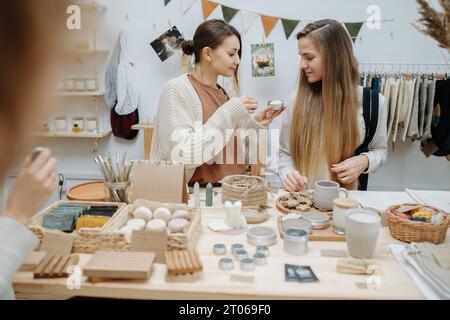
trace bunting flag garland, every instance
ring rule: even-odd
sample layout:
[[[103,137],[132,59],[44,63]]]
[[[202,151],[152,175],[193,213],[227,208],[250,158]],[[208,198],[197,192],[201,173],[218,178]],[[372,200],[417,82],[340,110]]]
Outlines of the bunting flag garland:
[[[279,19],[278,17],[267,16],[261,15],[261,19],[265,33],[266,37],[268,37],[275,26],[278,23]]]
[[[227,23],[229,23],[237,13],[240,10],[228,7],[222,5],[222,11],[224,19]]]
[[[249,11],[242,10],[241,13],[243,27],[244,33],[247,33],[254,23],[258,17],[258,14],[251,12],[247,12]]]
[[[355,22],[353,23],[344,23],[345,26],[353,42],[355,43],[355,42],[362,27],[363,23],[364,22]]]
[[[182,0],[182,10],[183,14],[187,14],[186,13],[192,6],[195,2],[197,0]]]
[[[247,33],[258,17],[260,17],[263,25],[265,36],[268,37],[275,27],[279,20],[281,20],[286,39],[289,39],[301,21],[305,22],[306,20],[295,20],[272,16],[267,16],[257,13],[225,6],[210,0],[201,0],[202,11],[204,20],[207,20],[214,10],[220,5],[223,15],[224,20],[229,23],[236,15],[239,11],[241,13],[243,32]],[[355,43],[364,22],[348,22],[343,24],[347,30],[353,42]],[[198,0],[182,0],[182,11],[184,15],[193,5]],[[164,0],[164,5],[166,6],[173,0]]]
[[[220,4],[207,0],[201,0],[202,3],[203,17],[206,21],[211,14],[219,5]]]
[[[299,20],[293,20],[285,19],[281,18],[282,23],[284,31],[285,31],[286,39],[290,39],[289,38],[293,32],[300,22]]]

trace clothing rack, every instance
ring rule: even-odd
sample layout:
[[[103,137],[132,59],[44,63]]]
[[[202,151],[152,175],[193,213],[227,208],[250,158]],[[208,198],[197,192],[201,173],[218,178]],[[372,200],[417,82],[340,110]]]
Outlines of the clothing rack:
[[[435,74],[442,73],[446,75],[450,73],[450,64],[442,63],[411,63],[385,62],[359,62],[361,73],[397,73],[420,74]]]

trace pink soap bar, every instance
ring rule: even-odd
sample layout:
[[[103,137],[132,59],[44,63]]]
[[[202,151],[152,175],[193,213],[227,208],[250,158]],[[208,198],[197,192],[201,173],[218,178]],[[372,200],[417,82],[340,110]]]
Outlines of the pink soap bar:
[[[172,220],[178,219],[182,219],[191,220],[189,219],[190,217],[189,212],[185,210],[178,210],[172,214]]]
[[[184,229],[188,227],[190,224],[190,222],[188,220],[184,219],[174,219],[169,222],[168,227],[171,233],[182,233]]]

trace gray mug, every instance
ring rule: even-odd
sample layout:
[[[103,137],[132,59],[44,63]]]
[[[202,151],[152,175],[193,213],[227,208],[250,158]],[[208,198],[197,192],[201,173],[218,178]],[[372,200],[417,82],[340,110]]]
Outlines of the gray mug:
[[[349,196],[348,191],[344,188],[340,188],[340,186],[337,182],[327,180],[323,180],[315,182],[314,195],[314,205],[323,210],[332,211],[334,203],[334,199],[339,198],[340,192],[344,192],[346,199]]]

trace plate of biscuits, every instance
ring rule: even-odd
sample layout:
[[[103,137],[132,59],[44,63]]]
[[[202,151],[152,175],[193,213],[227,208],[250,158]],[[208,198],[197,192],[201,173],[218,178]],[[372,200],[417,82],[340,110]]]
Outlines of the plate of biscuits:
[[[276,204],[276,208],[281,212],[285,214],[314,211],[329,212],[315,206],[313,198],[314,198],[314,194],[312,190],[309,191],[294,192],[287,194],[281,196],[277,198],[275,202]]]

